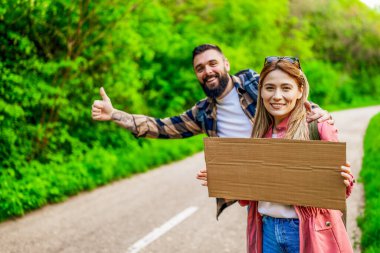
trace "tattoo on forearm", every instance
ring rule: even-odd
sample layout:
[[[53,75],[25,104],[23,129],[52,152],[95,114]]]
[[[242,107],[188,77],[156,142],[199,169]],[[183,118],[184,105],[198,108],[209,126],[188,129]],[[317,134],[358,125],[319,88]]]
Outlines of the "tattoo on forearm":
[[[112,119],[117,121],[121,121],[121,120],[123,116],[122,112],[114,112],[112,115]]]
[[[116,112],[114,112],[111,117],[112,117],[113,120],[120,125],[132,131],[136,131],[136,127],[134,121],[133,116],[127,113],[118,111]]]

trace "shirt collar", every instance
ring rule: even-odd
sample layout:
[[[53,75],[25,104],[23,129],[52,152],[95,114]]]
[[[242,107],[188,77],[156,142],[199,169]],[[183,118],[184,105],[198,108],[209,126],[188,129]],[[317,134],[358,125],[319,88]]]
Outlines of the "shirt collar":
[[[289,116],[282,121],[280,123],[277,127],[276,125],[276,131],[278,136],[283,137],[287,130],[288,120],[289,122]],[[274,123],[272,123],[269,128],[268,131],[265,136],[266,138],[270,138],[272,135],[273,131],[273,127]]]
[[[231,76],[231,78],[233,82],[235,88],[240,96],[242,96],[245,92],[246,94],[246,90],[243,87],[242,83],[239,77],[235,76]]]

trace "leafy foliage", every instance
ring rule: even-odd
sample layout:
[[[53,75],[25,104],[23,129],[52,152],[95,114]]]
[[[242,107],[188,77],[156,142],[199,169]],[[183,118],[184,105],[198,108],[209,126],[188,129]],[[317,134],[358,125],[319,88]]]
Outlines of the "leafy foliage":
[[[89,118],[92,101],[99,98],[99,87],[104,86],[115,107],[128,112],[161,117],[180,113],[204,96],[193,73],[191,58],[192,48],[203,43],[219,44],[232,64],[232,73],[242,69],[252,68],[259,72],[265,55],[298,55],[312,87],[311,99],[323,107],[334,105],[349,106],[365,103],[377,102],[380,95],[379,52],[380,36],[379,13],[368,9],[357,0],[313,1],[250,1],[246,0],[224,1],[114,0],[80,1],[54,0],[33,1],[23,0],[0,0],[0,219],[22,214],[50,202],[60,201],[69,196],[149,168],[181,157],[201,149],[203,144],[198,138],[176,141],[164,141],[137,139],[114,124],[94,122]]]

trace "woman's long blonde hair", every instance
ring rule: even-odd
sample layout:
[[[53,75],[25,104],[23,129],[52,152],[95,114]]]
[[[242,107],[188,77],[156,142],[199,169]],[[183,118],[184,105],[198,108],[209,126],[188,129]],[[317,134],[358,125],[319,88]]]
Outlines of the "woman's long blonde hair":
[[[281,58],[280,60],[265,64],[260,74],[260,78],[258,90],[258,101],[256,111],[255,121],[253,129],[252,137],[257,138],[263,138],[270,128],[274,123],[274,117],[268,112],[264,106],[263,100],[261,96],[262,85],[264,80],[269,73],[275,70],[280,70],[286,73],[295,80],[299,88],[303,87],[302,97],[298,99],[293,110],[291,112],[288,122],[287,131],[284,137],[286,139],[290,139],[309,140],[309,132],[306,120],[306,109],[304,105],[308,98],[309,89],[309,85],[305,75],[295,64]]]

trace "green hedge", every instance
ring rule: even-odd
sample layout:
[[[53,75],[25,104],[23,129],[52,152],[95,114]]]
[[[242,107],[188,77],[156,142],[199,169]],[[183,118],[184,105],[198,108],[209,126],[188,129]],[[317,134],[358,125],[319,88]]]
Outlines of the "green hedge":
[[[144,172],[153,167],[183,158],[198,151],[202,150],[203,146],[202,136],[198,136],[187,139],[177,140],[141,140],[132,142],[123,149],[107,150],[100,146],[95,146],[82,155],[79,155],[65,163],[51,162],[47,164],[42,164],[36,161],[32,161],[27,167],[17,170],[9,169],[0,171],[0,180],[1,184],[0,193],[0,221],[4,220],[10,217],[22,215],[28,211],[38,208],[48,203],[53,203],[63,201],[68,197],[78,193],[84,190],[90,190],[114,180],[124,178],[133,174]]]
[[[161,117],[179,114],[205,96],[193,73],[191,54],[193,47],[203,43],[219,44],[231,63],[231,73],[248,68],[260,71],[265,55],[291,55],[298,56],[311,84],[311,100],[326,109],[350,107],[372,103],[380,97],[380,77],[378,70],[380,65],[379,36],[380,14],[368,8],[358,0],[315,1],[311,4],[302,0],[254,1],[249,0],[219,1],[115,0],[83,1],[51,0],[2,0],[0,7],[0,219],[25,213],[46,203],[59,201],[71,195],[168,161],[202,148],[200,140],[156,142],[135,138],[114,124],[91,121],[90,109],[93,101],[100,98],[99,87],[103,85],[116,108],[127,112]]]
[[[379,132],[380,126],[380,113],[371,119],[365,135],[364,146],[364,154],[362,170],[360,174],[361,178],[360,178],[364,186],[365,196],[365,206],[364,215],[358,219],[359,225],[362,231],[361,245],[363,252],[370,253],[380,252],[380,177],[380,136]]]

